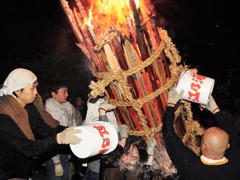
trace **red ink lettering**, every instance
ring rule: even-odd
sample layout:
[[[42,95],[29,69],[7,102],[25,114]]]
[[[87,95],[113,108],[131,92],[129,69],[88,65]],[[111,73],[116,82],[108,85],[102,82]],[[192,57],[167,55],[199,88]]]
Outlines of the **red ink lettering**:
[[[190,86],[193,91],[198,91],[201,87],[199,84],[191,83],[191,86]]]
[[[105,148],[109,146],[110,146],[110,139],[108,138],[103,138],[103,142],[102,147]]]
[[[92,126],[98,130],[101,137],[104,137],[104,134],[109,134],[109,133],[105,128],[104,126],[101,125],[97,126]]]
[[[99,149],[99,154],[105,154],[103,153],[107,152],[108,149],[101,149],[100,151]]]
[[[188,95],[189,95],[188,99],[191,100],[198,102],[199,102],[200,93],[198,92],[193,93],[189,91],[188,90]]]
[[[103,154],[103,153],[107,152],[108,148],[107,147],[111,146],[110,145],[110,139],[108,138],[104,138],[104,135],[107,135],[105,134],[109,135],[109,133],[104,126],[100,125],[98,126],[92,126],[98,130],[99,134],[102,138],[103,141],[101,146],[102,148],[106,148],[107,149],[101,149],[99,150],[99,154]]]
[[[201,84],[203,83],[203,80],[206,80],[206,76],[204,76],[196,74],[191,74],[192,78],[193,81],[198,82]]]

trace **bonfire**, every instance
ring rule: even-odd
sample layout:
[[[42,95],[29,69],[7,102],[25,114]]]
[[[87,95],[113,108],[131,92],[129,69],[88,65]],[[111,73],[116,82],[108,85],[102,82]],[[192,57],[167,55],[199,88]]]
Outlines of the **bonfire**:
[[[119,124],[124,123],[131,127],[129,133],[133,135],[144,136],[149,140],[154,136],[160,145],[162,141],[161,136],[162,119],[167,103],[167,96],[168,90],[174,86],[178,79],[179,75],[182,71],[189,70],[196,73],[196,69],[190,69],[185,65],[181,65],[181,57],[175,45],[164,28],[159,26],[156,10],[150,0],[139,1],[135,0],[121,0],[117,1],[109,0],[91,0],[93,1],[78,0],[72,1],[60,0],[63,9],[67,17],[78,42],[76,44],[88,59],[88,63],[92,73],[96,77],[97,81],[92,81],[89,86],[91,90],[91,95],[94,97],[104,94],[105,98],[111,103],[117,106],[115,112]],[[185,106],[179,106],[176,112],[176,130],[184,143],[192,149],[195,153],[199,154],[199,149],[196,144],[196,136],[202,134],[203,130],[198,123],[192,119],[192,114],[191,107],[189,102],[183,102]]]

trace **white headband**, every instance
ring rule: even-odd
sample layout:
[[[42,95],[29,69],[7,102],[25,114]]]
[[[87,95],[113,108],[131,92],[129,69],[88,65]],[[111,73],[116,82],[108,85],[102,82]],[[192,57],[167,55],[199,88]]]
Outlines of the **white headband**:
[[[13,95],[12,93],[15,91],[22,89],[34,83],[37,79],[37,78],[34,73],[26,69],[20,68],[16,68],[18,69],[13,70],[8,76],[4,82],[3,86],[0,90],[0,96],[5,95]]]

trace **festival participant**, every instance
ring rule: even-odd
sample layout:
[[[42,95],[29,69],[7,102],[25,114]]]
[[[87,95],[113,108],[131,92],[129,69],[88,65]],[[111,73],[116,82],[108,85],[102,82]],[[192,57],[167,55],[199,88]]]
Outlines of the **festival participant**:
[[[119,134],[119,141],[118,145],[114,151],[107,154],[97,156],[100,161],[100,176],[99,173],[99,166],[96,166],[96,161],[88,163],[88,170],[84,179],[85,180],[106,180],[116,179],[123,180],[121,179],[146,180],[157,180],[161,179],[170,180],[176,179],[176,170],[171,161],[168,155],[164,146],[156,147],[157,143],[154,137],[151,141],[146,141],[143,137],[137,136],[128,136],[129,127],[124,124],[117,127]],[[112,112],[110,111],[116,107],[103,101],[96,108],[97,102],[88,107],[96,107],[89,109],[98,109],[99,114],[99,118],[92,118],[101,121],[109,122],[116,126],[116,123],[112,117],[107,114]],[[98,168],[94,172],[93,164]],[[95,155],[92,159],[96,159]]]
[[[86,118],[83,124],[90,124],[95,123],[99,121],[109,122],[117,131],[118,126],[117,125],[117,121],[113,110],[117,107],[113,105],[108,103],[104,98],[99,96],[100,97],[95,98],[91,97],[90,96],[87,102],[87,113]],[[100,165],[100,159],[101,155],[97,155],[87,158],[87,167],[85,175],[83,179],[86,180],[97,180],[99,179]]]
[[[49,88],[49,92],[52,96],[46,100],[45,107],[46,111],[47,111],[51,114],[53,118],[59,121],[60,125],[67,127],[71,127],[80,126],[82,123],[82,119],[81,114],[67,99],[69,94],[68,93],[68,87],[66,83],[64,81],[60,80],[56,80],[51,82]],[[64,180],[71,179],[73,175],[75,172],[75,167],[77,163],[78,159],[74,158],[75,156],[72,157],[70,149],[68,148],[68,149],[63,151],[58,154],[53,154],[52,158],[47,160],[45,163],[47,170],[47,178],[53,180]]]
[[[77,95],[77,96],[75,100],[75,106],[79,111],[81,114],[83,120],[85,120],[87,111],[87,105],[86,107],[85,102],[83,96],[84,95],[79,95],[81,94]]]
[[[240,140],[236,132],[232,126],[229,121],[226,120],[221,112],[212,96],[210,96],[209,102],[207,106],[202,106],[211,112],[214,116],[216,120],[217,127],[211,127],[206,130],[203,135],[201,141],[201,155],[200,157],[187,147],[183,143],[180,139],[175,132],[174,127],[174,108],[177,103],[182,97],[183,91],[181,93],[177,94],[174,87],[168,94],[168,103],[166,111],[163,120],[163,137],[167,151],[171,159],[175,165],[182,179],[187,180],[211,180],[215,179],[222,180],[234,180],[239,179],[240,175]]]
[[[130,180],[130,179],[134,180],[139,179],[143,180],[147,179],[151,179],[152,170],[148,167],[152,165],[153,157],[153,152],[156,145],[156,139],[152,140],[151,142],[147,144],[143,137],[139,136],[128,135],[129,128],[126,124],[119,125],[120,140],[115,150],[101,157],[100,176],[100,180],[113,180],[111,179],[119,180],[126,179]]]
[[[5,80],[1,89],[0,90],[0,135],[1,133],[0,142],[0,179],[5,180],[13,178],[22,179],[27,179],[31,177],[32,163],[33,159],[43,153],[59,147],[58,144],[75,144],[80,143],[80,139],[73,134],[80,132],[72,128],[67,128],[59,125],[57,121],[53,119],[51,115],[44,109],[40,95],[38,95],[37,89],[38,83],[37,78],[34,73],[26,69],[18,68],[12,71]]]

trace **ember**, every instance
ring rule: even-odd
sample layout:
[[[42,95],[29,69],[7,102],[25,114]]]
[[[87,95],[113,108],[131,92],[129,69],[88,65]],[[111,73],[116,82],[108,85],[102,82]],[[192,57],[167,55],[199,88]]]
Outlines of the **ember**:
[[[89,61],[89,65],[93,75],[99,80],[91,83],[89,87],[92,89],[91,94],[94,97],[104,93],[109,102],[119,107],[115,112],[118,119],[118,123],[125,123],[131,127],[130,134],[145,136],[148,140],[154,136],[161,143],[161,121],[167,102],[166,103],[168,89],[173,86],[181,71],[188,68],[178,66],[182,59],[167,33],[163,28],[157,26],[157,19],[154,7],[150,0],[146,0],[137,2],[133,0],[126,0],[116,1],[104,0],[88,1],[84,4],[79,0],[71,1],[71,5],[65,0],[61,0],[62,6],[67,16],[78,41],[77,45],[87,57]],[[194,124],[192,120],[190,104],[186,104],[188,114],[185,118],[195,127],[193,129],[189,128],[188,136],[183,137],[186,141],[191,141],[191,145],[197,154],[198,150],[196,147],[195,140],[190,134],[202,133],[202,129]],[[179,126],[178,130],[180,134],[184,134],[185,130],[184,126]],[[181,108],[177,114],[182,115]]]

